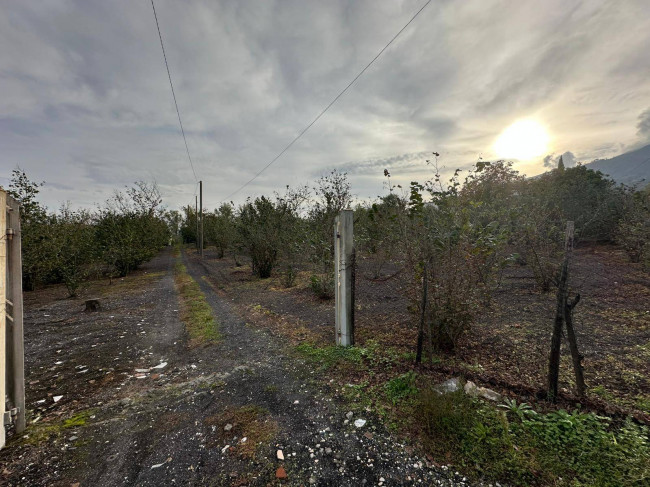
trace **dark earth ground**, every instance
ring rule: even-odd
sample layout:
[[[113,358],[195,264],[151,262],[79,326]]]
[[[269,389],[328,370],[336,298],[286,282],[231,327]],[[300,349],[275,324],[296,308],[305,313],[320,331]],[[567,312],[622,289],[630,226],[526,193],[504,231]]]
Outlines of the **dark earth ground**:
[[[83,296],[102,298],[102,310],[96,314],[83,312],[83,299],[65,299],[65,290],[57,286],[25,294],[25,327],[28,428],[24,435],[12,437],[0,454],[0,485],[23,486],[220,485],[468,485],[464,478],[443,466],[436,466],[386,430],[372,409],[357,411],[347,420],[348,408],[332,397],[342,379],[323,386],[312,366],[294,356],[285,338],[254,325],[249,312],[237,313],[244,294],[230,295],[219,290],[219,278],[202,279],[207,269],[194,258],[183,257],[189,272],[199,283],[218,321],[223,340],[214,345],[189,348],[186,332],[179,318],[179,303],[174,284],[174,255],[168,249],[137,273],[110,285],[105,281],[92,282]],[[277,480],[279,466],[286,471],[287,479]],[[354,427],[355,419],[366,419],[364,427]],[[286,460],[276,459],[279,448]]]
[[[581,400],[576,397],[572,366],[567,344],[563,343],[560,383],[559,407],[572,409],[578,406],[600,413],[623,416],[630,414],[646,424],[650,423],[650,274],[638,264],[630,263],[623,250],[611,245],[592,245],[576,249],[570,270],[570,285],[572,292],[581,294],[581,300],[574,312],[574,321],[588,388],[588,398]],[[484,309],[472,329],[459,346],[456,356],[437,355],[432,363],[420,368],[419,374],[434,381],[444,380],[451,375],[459,375],[496,390],[504,395],[534,404],[537,410],[549,409],[549,404],[539,396],[545,385],[550,339],[555,311],[555,294],[538,292],[531,270],[524,265],[505,268],[499,288],[493,293],[491,305]],[[288,289],[283,286],[280,275],[264,280],[253,278],[248,265],[236,267],[231,259],[217,259],[215,251],[207,250],[203,264],[209,280],[230,298],[241,314],[296,344],[306,341],[319,346],[330,344],[333,339],[332,302],[318,299],[309,287],[310,269],[305,267],[298,275],[296,286]],[[378,264],[372,257],[360,255],[358,261],[355,319],[357,345],[381,350],[391,361],[381,370],[374,370],[372,376],[359,375],[357,382],[378,385],[412,368],[416,336],[413,316],[408,310],[408,284],[397,266],[386,264],[377,272]]]

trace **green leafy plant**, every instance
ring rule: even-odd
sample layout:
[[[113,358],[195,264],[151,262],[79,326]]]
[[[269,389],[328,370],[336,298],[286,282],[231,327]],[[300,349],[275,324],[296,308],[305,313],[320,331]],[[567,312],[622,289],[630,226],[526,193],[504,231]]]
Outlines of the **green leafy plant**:
[[[418,393],[418,389],[415,384],[416,380],[416,375],[414,371],[410,371],[390,380],[384,385],[384,389],[386,396],[394,405],[401,401]]]

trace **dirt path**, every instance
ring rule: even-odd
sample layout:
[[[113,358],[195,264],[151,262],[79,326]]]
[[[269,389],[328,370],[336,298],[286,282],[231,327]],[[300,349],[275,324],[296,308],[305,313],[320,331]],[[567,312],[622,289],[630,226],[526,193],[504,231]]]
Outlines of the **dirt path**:
[[[323,486],[398,485],[468,485],[461,476],[430,465],[388,434],[371,410],[347,418],[348,412],[315,386],[308,366],[283,352],[283,342],[241,320],[227,301],[202,278],[204,269],[198,261],[183,257],[189,273],[199,283],[220,324],[223,340],[217,345],[188,349],[184,328],[178,317],[178,303],[173,280],[173,254],[166,251],[146,267],[146,273],[127,279],[103,298],[104,309],[95,315],[81,312],[80,301],[60,300],[27,303],[26,328],[28,385],[28,404],[43,421],[28,431],[28,439],[15,439],[0,455],[0,485],[72,485],[77,482],[82,486],[161,485],[319,485]],[[44,430],[50,438],[34,442]],[[364,426],[356,427],[355,420],[365,420]],[[72,424],[55,418],[74,418]],[[64,396],[56,404],[54,395]],[[284,460],[277,458],[280,449]]]

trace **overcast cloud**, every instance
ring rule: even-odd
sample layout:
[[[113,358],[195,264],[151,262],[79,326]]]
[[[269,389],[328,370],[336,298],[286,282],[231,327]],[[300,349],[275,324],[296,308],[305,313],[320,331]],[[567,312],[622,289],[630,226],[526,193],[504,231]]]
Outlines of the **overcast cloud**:
[[[308,182],[336,167],[349,172],[354,192],[363,199],[383,193],[383,168],[390,169],[393,184],[404,184],[431,171],[425,162],[432,150],[440,153],[440,164],[448,168],[467,167],[479,158],[492,159],[491,146],[500,132],[518,118],[531,117],[541,122],[551,134],[550,154],[570,152],[578,162],[616,155],[647,138],[650,101],[650,19],[647,1],[433,1],[354,86],[290,151],[234,200]],[[192,202],[195,185],[179,129],[149,1],[13,1],[2,2],[0,21],[0,175],[6,178],[17,164],[33,179],[46,181],[42,200],[52,208],[69,199],[75,207],[102,201],[114,190],[139,179],[157,180],[170,207]],[[364,67],[425,1],[173,1],[155,1],[181,113],[198,177],[204,180],[206,206],[213,207],[273,158]],[[544,171],[544,157],[518,167],[529,175]]]

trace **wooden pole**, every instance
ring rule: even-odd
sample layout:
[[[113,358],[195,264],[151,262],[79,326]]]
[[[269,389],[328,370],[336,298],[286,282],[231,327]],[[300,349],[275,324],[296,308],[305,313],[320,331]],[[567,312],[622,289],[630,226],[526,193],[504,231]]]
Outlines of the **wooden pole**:
[[[199,245],[199,232],[198,211],[198,197],[199,196],[195,195],[195,221],[196,225],[195,238],[195,245],[198,251]]]
[[[6,215],[7,217],[6,202],[7,195],[5,191],[0,190],[0,355],[0,449],[5,445],[5,429],[4,425],[5,411],[5,402],[6,392],[5,388],[6,366],[6,297],[6,284],[7,280],[6,276],[7,270],[7,242],[6,238],[7,234]]]
[[[568,220],[565,235],[565,254],[562,266],[558,287],[556,305],[556,313],[551,343],[551,347],[549,359],[548,384],[548,396],[552,401],[556,400],[558,391],[559,371],[561,347],[562,330],[564,321],[565,309],[567,304],[568,284],[568,271],[570,255],[573,248],[574,228],[574,222]]]
[[[13,407],[17,409],[15,420],[16,433],[22,433],[26,426],[24,367],[24,346],[23,313],[22,276],[21,235],[20,208],[19,203],[12,198],[8,197],[8,208],[10,209],[8,221],[13,234],[8,241],[9,273],[9,288],[12,304],[11,342],[9,346],[11,350],[11,390],[10,394],[13,403]]]
[[[578,346],[572,319],[572,311],[578,303],[580,299],[579,293],[572,302],[567,301],[565,307],[564,317],[567,330],[567,336],[570,348],[576,381],[577,392],[579,397],[584,397],[586,388],[583,371],[582,362],[583,357],[579,352]]]
[[[200,195],[199,199],[200,203],[200,243],[199,242],[200,255],[201,259],[203,256],[203,243],[204,245],[203,238],[204,227],[203,218],[203,207],[202,200],[203,190],[202,181],[199,182]]]

